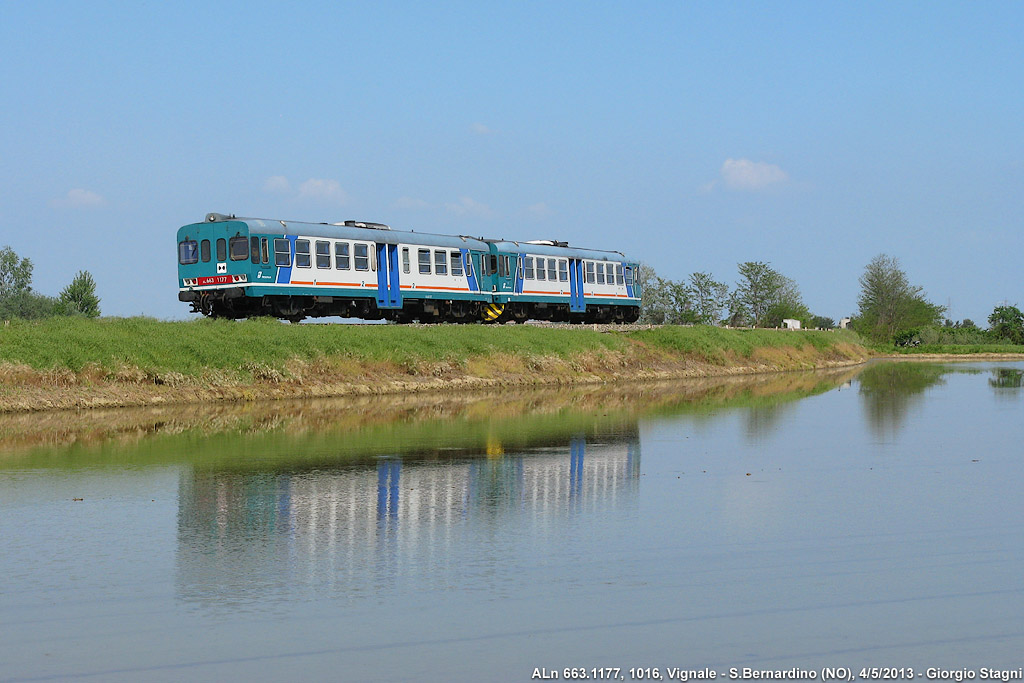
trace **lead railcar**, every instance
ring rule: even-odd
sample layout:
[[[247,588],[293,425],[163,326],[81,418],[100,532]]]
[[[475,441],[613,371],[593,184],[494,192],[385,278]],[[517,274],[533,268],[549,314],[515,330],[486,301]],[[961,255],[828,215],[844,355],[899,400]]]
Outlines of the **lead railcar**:
[[[565,242],[545,241],[523,242],[392,230],[384,224],[354,221],[328,224],[238,217],[212,213],[203,222],[182,226],[177,232],[179,300],[190,303],[192,311],[213,317],[241,318],[270,315],[295,322],[307,317],[335,316],[403,322],[524,322],[528,319],[574,322],[633,322],[638,318],[641,292],[635,276],[639,265],[619,252],[570,247]]]

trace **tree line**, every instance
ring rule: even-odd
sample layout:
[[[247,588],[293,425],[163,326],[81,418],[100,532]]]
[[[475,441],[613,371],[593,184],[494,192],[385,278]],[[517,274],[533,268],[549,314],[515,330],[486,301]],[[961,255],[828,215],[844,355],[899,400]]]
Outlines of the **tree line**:
[[[694,272],[686,280],[676,281],[661,278],[647,265],[640,266],[638,278],[643,287],[640,322],[656,324],[701,324],[755,327],[781,327],[784,319],[798,319],[803,327],[830,329],[836,325],[833,319],[811,313],[804,303],[797,283],[774,269],[766,262],[754,261],[737,264],[739,278],[733,288],[704,272]],[[851,317],[850,327],[875,342],[902,345],[933,344],[978,344],[996,342],[1024,344],[1024,314],[1015,306],[1004,304],[996,306],[988,319],[989,327],[986,331],[969,319],[955,322],[945,318],[946,308],[928,300],[922,288],[911,284],[897,258],[881,253],[868,263],[859,279],[858,311]]]
[[[799,320],[802,327],[831,328],[835,326],[835,321],[827,317],[812,314],[804,303],[797,283],[771,267],[768,262],[752,261],[737,264],[739,279],[733,288],[706,272],[696,272],[680,282],[661,278],[649,266],[641,265],[638,276],[642,287],[641,317],[639,321],[654,324],[698,324],[758,327],[781,327],[786,319]]]
[[[63,289],[57,297],[51,297],[35,291],[32,287],[33,264],[29,258],[20,258],[9,245],[0,250],[0,320],[20,319],[38,319],[56,316],[73,316],[98,317],[100,313],[100,298],[95,294],[96,284],[94,278],[88,271],[79,271],[68,286]]]

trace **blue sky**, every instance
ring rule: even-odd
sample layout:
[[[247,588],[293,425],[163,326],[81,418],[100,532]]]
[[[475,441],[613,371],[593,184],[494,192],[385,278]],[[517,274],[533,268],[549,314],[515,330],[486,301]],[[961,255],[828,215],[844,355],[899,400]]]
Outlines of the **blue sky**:
[[[955,317],[981,321],[1002,301],[1024,305],[1024,3],[665,2],[545,3],[102,3],[0,2],[0,162],[0,241],[35,262],[35,289],[54,295],[82,268],[95,274],[104,314],[187,318],[187,305],[176,301],[175,230],[212,212],[309,221],[370,220],[418,230],[524,239],[553,238],[584,246],[624,250],[673,280],[704,270],[733,285],[738,261],[764,260],[797,282],[811,311],[837,319],[855,311],[862,268],[879,252],[897,256],[911,279]]]

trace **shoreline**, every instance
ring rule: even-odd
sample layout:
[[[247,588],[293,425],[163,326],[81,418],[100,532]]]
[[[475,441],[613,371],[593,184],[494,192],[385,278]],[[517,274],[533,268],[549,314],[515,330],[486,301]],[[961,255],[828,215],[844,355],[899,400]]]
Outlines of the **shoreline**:
[[[0,378],[0,414],[33,413],[38,411],[255,402],[280,400],[438,393],[456,395],[475,391],[638,383],[852,367],[877,359],[905,362],[1024,361],[1024,353],[918,354],[884,354],[867,348],[854,333],[733,330],[703,326],[626,329],[546,329],[539,327],[363,326],[359,327],[283,326],[270,321],[169,323],[143,319],[51,320],[0,329]]]
[[[0,395],[0,414],[20,414],[45,412],[170,406],[207,405],[329,398],[399,396],[429,394],[484,392],[505,389],[511,390],[612,385],[652,384],[677,380],[753,376],[765,374],[850,368],[878,361],[907,362],[969,362],[1024,361],[1024,354],[926,354],[881,356],[869,355],[861,359],[829,360],[798,365],[765,363],[723,366],[688,359],[675,368],[625,368],[621,371],[546,375],[531,373],[512,373],[499,377],[465,375],[454,377],[422,376],[388,377],[372,382],[320,378],[310,381],[269,381],[204,385],[188,382],[144,385],[119,382],[85,385],[72,381],[66,373],[51,373],[52,386],[16,387],[14,394]]]

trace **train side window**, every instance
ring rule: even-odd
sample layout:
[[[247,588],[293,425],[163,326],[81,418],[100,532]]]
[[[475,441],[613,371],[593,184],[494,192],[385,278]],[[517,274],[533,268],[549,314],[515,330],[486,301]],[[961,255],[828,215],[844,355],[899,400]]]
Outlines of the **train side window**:
[[[634,282],[633,279],[633,268],[628,266],[624,270],[624,274],[625,284],[628,286],[632,286]]]
[[[347,242],[335,242],[335,263],[336,269],[346,270],[350,270],[350,244]]]
[[[564,282],[568,282],[568,261],[565,259],[560,259],[558,262],[558,273],[559,281]]]
[[[219,238],[216,242],[216,256],[218,262],[222,262],[227,260],[227,246],[225,238]]]
[[[408,274],[411,272],[410,257],[410,251],[407,247],[402,249],[402,263],[403,273]]]
[[[315,245],[316,253],[316,264],[318,269],[327,269],[331,268],[330,242],[326,241],[317,241]]]
[[[616,281],[617,285],[623,285],[624,283],[623,273],[621,264],[616,264],[615,267],[616,277]]]
[[[430,250],[426,249],[418,249],[418,270],[419,274],[431,274],[431,261]]]
[[[536,258],[536,279],[541,280],[546,280],[546,263],[544,258]]]
[[[229,249],[232,262],[233,261],[247,260],[250,256],[250,251],[249,240],[244,237],[234,237],[229,240]]]
[[[535,278],[534,271],[534,258],[529,256],[525,258],[524,267],[524,279],[532,280]]]
[[[290,240],[286,239],[274,239],[275,259],[275,266],[282,267],[289,267],[291,264],[291,253]]]
[[[463,259],[461,251],[452,251],[450,255],[451,275],[457,277],[463,276]]]
[[[605,268],[603,263],[598,263],[596,267],[596,284],[605,284]]]
[[[439,250],[434,252],[435,275],[448,275],[447,260],[447,251]]]
[[[311,268],[310,244],[309,240],[296,240],[295,245],[295,266],[301,268]]]
[[[260,260],[259,238],[254,236],[250,238],[250,259],[253,264],[259,264]]]
[[[370,269],[370,261],[368,251],[368,245],[364,244],[354,244],[354,255],[355,269],[358,271],[366,271]]]
[[[197,242],[193,240],[185,240],[179,243],[179,263],[183,265],[190,265],[198,262],[198,257]]]
[[[211,245],[209,239],[205,239],[201,241],[200,246],[201,259],[205,263],[209,262],[211,258]]]
[[[589,284],[595,283],[595,262],[585,262],[585,282]]]
[[[269,242],[268,238],[261,238],[261,246],[262,264],[269,264],[270,261],[269,256]]]
[[[557,275],[556,268],[557,270],[557,261],[553,258],[548,258],[548,280],[553,282],[556,281]]]

